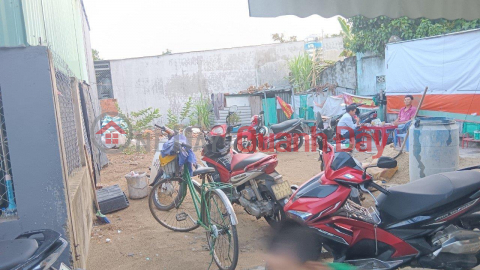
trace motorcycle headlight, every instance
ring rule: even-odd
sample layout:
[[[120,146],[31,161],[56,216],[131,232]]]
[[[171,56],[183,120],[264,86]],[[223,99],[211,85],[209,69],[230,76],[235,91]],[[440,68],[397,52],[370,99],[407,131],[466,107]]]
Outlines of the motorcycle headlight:
[[[288,210],[286,214],[289,218],[302,222],[304,222],[313,214],[306,212],[298,211],[294,210]]]

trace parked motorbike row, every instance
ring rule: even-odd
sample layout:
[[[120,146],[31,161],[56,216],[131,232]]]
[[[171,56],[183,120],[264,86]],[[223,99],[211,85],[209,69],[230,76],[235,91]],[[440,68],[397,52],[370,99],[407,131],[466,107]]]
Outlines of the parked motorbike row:
[[[241,205],[247,213],[258,218],[264,217],[270,225],[274,226],[286,218],[293,219],[308,226],[317,233],[319,243],[333,255],[335,262],[348,263],[360,269],[394,269],[405,266],[438,269],[470,269],[480,264],[480,172],[476,171],[480,166],[466,168],[459,171],[434,175],[406,184],[387,189],[375,183],[367,170],[372,167],[393,168],[397,166],[396,160],[388,157],[381,157],[376,164],[363,168],[361,163],[347,152],[335,152],[335,148],[328,142],[335,127],[335,118],[326,130],[319,114],[316,118],[317,134],[310,134],[317,142],[322,171],[299,187],[292,186],[275,170],[278,163],[277,156],[260,153],[242,153],[232,150],[231,126],[229,120],[233,110],[227,115],[227,124],[214,126],[210,131],[203,131],[206,143],[201,151],[203,164],[216,170],[208,175],[211,182],[232,183],[234,190],[224,190],[231,202]],[[273,133],[286,132],[297,133],[302,121],[272,126]],[[259,139],[240,132],[233,144],[235,149],[239,144],[248,150],[248,142]],[[261,124],[263,115],[253,117],[251,127],[261,134],[268,134],[267,128]],[[361,205],[365,195],[372,196],[376,206],[367,207]],[[375,113],[370,112],[359,116],[362,122],[370,121],[376,117]],[[381,192],[376,198],[372,193],[373,189]]]

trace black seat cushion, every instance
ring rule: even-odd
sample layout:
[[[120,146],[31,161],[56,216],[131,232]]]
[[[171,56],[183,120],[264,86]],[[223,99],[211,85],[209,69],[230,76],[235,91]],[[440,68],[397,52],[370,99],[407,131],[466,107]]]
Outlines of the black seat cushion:
[[[460,171],[456,172],[441,173],[429,176],[404,185],[393,187],[389,189],[390,193],[389,195],[382,194],[377,198],[378,202],[378,210],[385,213],[398,220],[402,220],[453,202],[466,196],[474,193],[480,189],[480,172],[476,171]]]
[[[215,168],[209,167],[200,167],[193,172],[193,176],[201,175],[202,174],[213,173],[215,172]]]
[[[284,131],[289,128],[294,126],[300,123],[301,120],[297,119],[291,119],[293,120],[288,120],[278,124],[271,125],[271,128],[274,133],[278,133]]]
[[[253,154],[237,154],[233,155],[232,160],[233,171],[239,170],[244,168],[248,165],[258,161],[268,156],[268,155],[261,153],[257,153]]]
[[[38,242],[33,239],[18,239],[15,240],[0,241],[0,270],[7,270],[11,269],[16,266],[25,262],[35,253],[38,248]]]

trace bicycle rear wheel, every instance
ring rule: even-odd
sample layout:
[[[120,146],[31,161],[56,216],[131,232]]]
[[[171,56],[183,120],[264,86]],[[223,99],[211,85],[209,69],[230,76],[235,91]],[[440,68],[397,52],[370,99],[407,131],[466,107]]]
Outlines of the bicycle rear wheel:
[[[172,178],[170,179],[162,179],[155,184],[152,189],[149,196],[149,208],[154,218],[163,226],[174,231],[178,231],[187,232],[195,229],[199,227],[198,220],[193,200],[187,186],[182,178]],[[200,186],[197,182],[192,180],[195,188],[195,192],[200,196]]]
[[[230,270],[235,269],[238,261],[239,251],[238,236],[236,226],[236,217],[233,211],[233,207],[224,192],[218,189],[214,189],[206,192],[205,197],[206,203],[206,207],[203,207],[203,222],[212,229],[206,233],[208,244],[214,260],[219,269],[226,270]],[[209,219],[207,215],[207,210],[209,213]]]

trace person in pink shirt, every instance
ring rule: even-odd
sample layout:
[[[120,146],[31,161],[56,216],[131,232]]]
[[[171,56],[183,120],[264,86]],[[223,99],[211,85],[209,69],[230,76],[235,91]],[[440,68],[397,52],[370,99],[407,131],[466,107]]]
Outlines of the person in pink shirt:
[[[398,116],[397,120],[394,121],[394,125],[401,125],[406,123],[410,121],[415,115],[417,108],[412,105],[413,97],[412,95],[406,95],[404,99],[405,107],[401,108]]]

